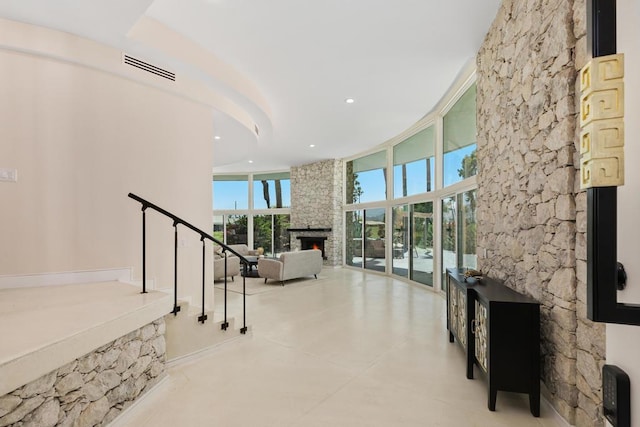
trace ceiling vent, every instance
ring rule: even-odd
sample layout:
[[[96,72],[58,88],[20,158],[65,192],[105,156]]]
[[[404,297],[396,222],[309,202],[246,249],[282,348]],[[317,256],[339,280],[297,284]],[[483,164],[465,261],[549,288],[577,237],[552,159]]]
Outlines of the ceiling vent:
[[[130,65],[137,68],[142,70],[172,81],[176,81],[175,73],[168,71],[143,61],[133,57],[125,54],[123,59],[125,64]]]

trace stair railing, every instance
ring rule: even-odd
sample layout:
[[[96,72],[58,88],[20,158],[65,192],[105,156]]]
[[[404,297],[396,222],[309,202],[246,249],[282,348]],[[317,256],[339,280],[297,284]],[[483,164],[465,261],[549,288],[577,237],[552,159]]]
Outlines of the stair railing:
[[[130,192],[127,196],[142,204],[142,293],[146,293],[146,210],[150,208],[167,217],[173,220],[174,234],[174,305],[173,309],[170,313],[176,315],[180,311],[180,307],[177,302],[178,286],[178,231],[177,226],[182,225],[200,235],[200,239],[202,243],[202,312],[198,319],[199,322],[204,323],[207,319],[205,312],[205,279],[206,245],[205,240],[209,240],[221,247],[225,259],[224,266],[225,271],[224,284],[224,320],[220,328],[225,331],[228,327],[227,312],[227,258],[227,251],[238,257],[243,267],[243,272],[242,276],[243,284],[243,326],[240,330],[241,334],[245,334],[247,330],[246,321],[246,283],[245,278],[248,272],[249,262],[246,258],[219,240],[177,216],[154,204]]]

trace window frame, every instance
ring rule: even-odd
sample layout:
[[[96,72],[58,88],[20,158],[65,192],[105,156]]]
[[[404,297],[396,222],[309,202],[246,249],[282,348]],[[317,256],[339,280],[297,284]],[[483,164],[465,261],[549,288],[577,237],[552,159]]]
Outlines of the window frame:
[[[475,68],[471,67],[463,72],[463,77],[453,85],[453,89],[448,92],[440,103],[428,114],[404,132],[381,145],[372,148],[355,156],[344,158],[343,176],[344,188],[343,200],[345,203],[343,209],[343,218],[346,218],[346,212],[379,208],[386,208],[386,234],[387,238],[386,271],[385,275],[391,275],[398,279],[413,283],[418,283],[406,278],[393,274],[392,255],[392,246],[393,208],[399,205],[431,202],[433,209],[433,285],[431,289],[437,292],[443,292],[444,286],[442,278],[442,255],[441,251],[442,243],[441,229],[442,225],[442,200],[448,197],[453,196],[457,198],[457,194],[477,189],[477,179],[476,175],[465,178],[448,186],[444,187],[444,152],[443,141],[444,117],[476,82]],[[432,191],[402,197],[394,198],[394,168],[393,147],[430,126],[434,126],[435,147],[435,183]],[[385,200],[360,203],[348,203],[346,199],[347,194],[346,183],[347,162],[381,151],[387,149],[387,170],[386,191],[387,196]],[[343,267],[353,269],[364,270],[364,267],[353,267],[346,264],[346,229],[343,236]],[[377,271],[366,270],[372,274]]]
[[[291,216],[291,208],[289,207],[267,209],[267,208],[254,209],[253,203],[254,199],[254,177],[259,176],[279,174],[288,174],[290,182],[290,171],[272,171],[270,172],[247,172],[229,173],[213,174],[212,181],[212,192],[213,190],[213,182],[216,176],[234,177],[232,176],[246,177],[248,188],[248,209],[242,209],[212,209],[212,231],[215,216],[223,216],[223,231],[226,244],[226,222],[229,215],[247,215],[247,245],[253,249],[254,243],[254,216],[259,215],[287,215]],[[290,192],[288,197],[289,201],[291,197],[291,189],[289,188]]]

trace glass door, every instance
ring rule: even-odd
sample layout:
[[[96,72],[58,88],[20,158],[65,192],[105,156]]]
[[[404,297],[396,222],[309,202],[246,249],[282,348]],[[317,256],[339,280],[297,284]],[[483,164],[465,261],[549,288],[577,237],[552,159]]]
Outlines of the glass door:
[[[429,286],[433,286],[433,202],[425,202],[411,205],[411,260],[411,274],[410,278],[415,281]]]
[[[393,274],[403,277],[409,278],[410,247],[409,232],[409,209],[408,205],[393,206],[392,245],[392,270]]]
[[[365,215],[365,228],[364,251],[365,268],[382,272],[386,271],[386,244],[385,240],[386,212],[385,208],[377,208],[375,209],[367,209],[364,211]]]

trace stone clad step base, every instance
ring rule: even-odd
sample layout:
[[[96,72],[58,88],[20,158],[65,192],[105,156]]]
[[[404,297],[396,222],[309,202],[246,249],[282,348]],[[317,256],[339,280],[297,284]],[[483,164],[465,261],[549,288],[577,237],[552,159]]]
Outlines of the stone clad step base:
[[[165,376],[165,330],[164,315],[171,307],[170,295],[160,292],[140,293],[140,287],[120,282],[93,283],[58,285],[47,284],[41,287],[21,286],[17,288],[0,289],[0,332],[4,342],[0,349],[0,426],[86,426],[107,423]]]
[[[140,286],[118,281],[56,283],[64,278],[75,277],[87,278],[83,274],[57,274],[50,277],[35,277],[32,283],[26,275],[15,280],[4,277],[0,287],[0,395],[0,426],[88,426],[108,424],[166,377],[165,368],[167,359],[176,360],[239,336],[231,317],[227,331],[221,331],[222,314],[207,313],[208,319],[204,324],[198,323],[199,311],[184,301],[177,317],[172,314],[173,296],[169,293],[154,290],[142,295]]]
[[[0,289],[0,334],[3,338],[0,348],[0,397],[5,394],[73,361],[102,346],[158,319],[168,312],[171,306],[170,296],[162,292],[151,292],[141,295],[139,287],[120,282],[102,282],[70,285]]]

